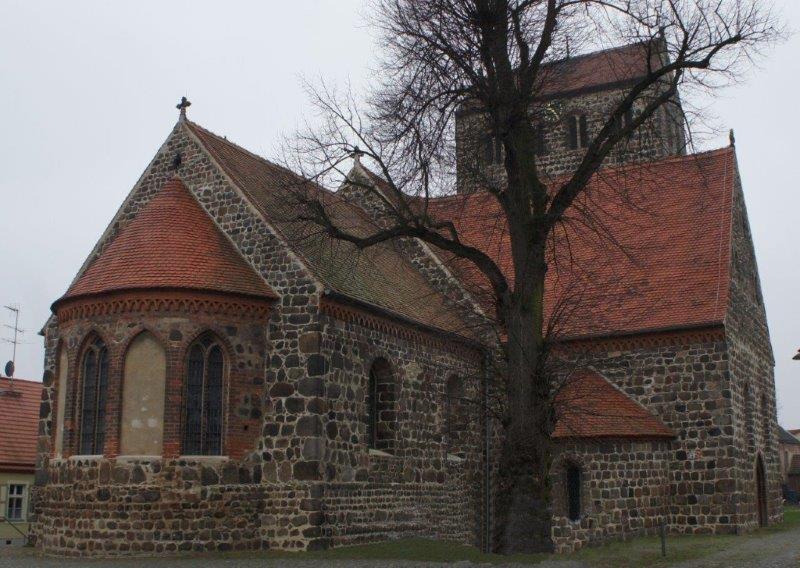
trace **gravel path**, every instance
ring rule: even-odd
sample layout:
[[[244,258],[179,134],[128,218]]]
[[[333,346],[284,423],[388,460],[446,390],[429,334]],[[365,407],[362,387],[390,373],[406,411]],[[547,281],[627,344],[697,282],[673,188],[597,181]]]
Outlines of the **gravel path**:
[[[764,536],[760,538],[750,538],[742,539],[726,550],[701,559],[674,565],[677,568],[726,568],[730,567],[763,568],[800,568],[800,529],[793,530]]]

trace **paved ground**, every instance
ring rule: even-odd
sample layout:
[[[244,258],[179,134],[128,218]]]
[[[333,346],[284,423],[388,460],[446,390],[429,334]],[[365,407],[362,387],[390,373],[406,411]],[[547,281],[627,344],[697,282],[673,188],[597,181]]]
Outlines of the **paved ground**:
[[[255,556],[239,557],[146,558],[109,560],[69,560],[41,557],[33,549],[9,548],[0,548],[0,568],[54,568],[58,567],[73,568],[84,566],[91,568],[265,568],[469,568],[477,566],[488,567],[493,565],[461,562],[447,564],[378,560],[318,560],[266,559]],[[671,564],[676,568],[800,568],[800,528],[793,530],[751,538],[736,539],[731,546],[722,552],[718,552],[695,561]],[[534,565],[538,568],[591,568],[592,564],[573,561],[553,560]],[[517,564],[506,564],[507,568],[524,566]]]

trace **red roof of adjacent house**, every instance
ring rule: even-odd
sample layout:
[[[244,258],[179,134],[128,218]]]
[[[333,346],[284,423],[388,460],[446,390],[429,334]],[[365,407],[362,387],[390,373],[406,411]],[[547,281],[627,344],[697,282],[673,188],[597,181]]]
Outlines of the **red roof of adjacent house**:
[[[671,158],[643,165],[601,169],[590,183],[588,191],[576,202],[569,217],[553,238],[546,287],[546,310],[556,321],[562,337],[609,335],[720,324],[724,321],[728,299],[732,204],[736,171],[734,149],[728,148],[705,153]],[[462,241],[480,249],[494,258],[513,285],[514,273],[505,218],[496,199],[485,191],[472,194],[431,200],[427,206],[434,217],[452,220]],[[492,291],[482,273],[465,261],[440,253],[444,262],[461,277],[467,287],[490,311],[492,306]]]
[[[787,471],[787,475],[794,476],[800,476],[800,454],[793,456],[788,470]]]
[[[163,187],[129,224],[125,226],[71,286],[63,299],[121,290],[162,288],[203,290],[275,298],[275,294],[264,281],[246,261],[201,207],[181,181],[174,179],[165,183]]]
[[[595,372],[586,370],[574,373],[564,385],[556,396],[555,405],[557,416],[556,428],[553,434],[553,438],[673,438],[676,434],[655,416]]]
[[[11,381],[7,378],[0,378],[0,428],[0,473],[5,471],[26,472],[33,472],[35,465],[37,453],[37,443],[40,407],[43,385],[39,382],[17,379],[13,379],[13,390],[11,390]]]

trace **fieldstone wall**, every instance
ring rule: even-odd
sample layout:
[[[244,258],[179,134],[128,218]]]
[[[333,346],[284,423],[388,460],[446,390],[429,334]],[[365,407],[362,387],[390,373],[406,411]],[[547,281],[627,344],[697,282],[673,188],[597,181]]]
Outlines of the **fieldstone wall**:
[[[669,475],[671,497],[669,527],[672,532],[700,534],[734,533],[752,526],[752,520],[740,515],[741,503],[751,498],[753,486],[742,487],[743,469],[740,458],[742,441],[738,432],[735,376],[732,361],[734,353],[723,327],[696,331],[598,341],[592,346],[573,346],[585,365],[591,366],[656,415],[677,433],[678,437],[670,448]],[[769,481],[769,495],[779,494],[779,480],[771,477]]]
[[[669,479],[671,454],[671,441],[625,440],[603,440],[599,441],[567,441],[561,444],[553,469],[553,539],[557,552],[569,552],[588,545],[597,544],[610,540],[657,533],[662,522],[669,523],[671,496]],[[578,520],[569,520],[567,505],[566,464],[574,464],[581,471],[581,514]]]
[[[187,552],[250,550],[272,547],[287,549],[305,549],[318,531],[322,520],[314,517],[312,486],[300,484],[279,487],[262,483],[260,463],[239,463],[223,458],[210,457],[190,459],[136,459],[76,458],[52,460],[47,468],[48,484],[41,488],[37,506],[38,546],[47,552],[65,556],[95,556],[148,555]]]
[[[482,481],[480,470],[482,459],[479,435],[481,419],[461,420],[465,427],[459,432],[460,450],[468,441],[468,449],[459,457],[449,455],[455,448],[446,434],[447,410],[462,412],[471,417],[480,416],[479,405],[469,408],[448,405],[446,384],[455,376],[464,381],[464,399],[476,401],[482,379],[481,354],[472,347],[446,341],[429,332],[397,325],[391,326],[358,310],[322,306],[327,313],[320,351],[330,369],[326,383],[327,412],[320,427],[325,434],[326,478],[330,483],[325,497],[333,544],[364,542],[392,536],[428,535],[468,543],[479,542],[481,507],[479,498]],[[387,360],[395,382],[397,429],[392,452],[368,449],[366,437],[367,414],[366,391],[370,367],[376,359]],[[458,522],[444,519],[446,511],[457,512]]]
[[[729,309],[726,318],[726,335],[729,348],[734,431],[733,445],[737,474],[735,490],[738,497],[737,509],[738,525],[744,529],[757,528],[759,521],[757,502],[756,471],[758,458],[763,461],[767,484],[766,507],[768,522],[780,522],[783,517],[774,376],[774,363],[755,256],[741,184],[735,164],[731,164],[731,175],[737,176],[731,212],[732,242],[730,263],[731,271]]]
[[[586,115],[588,135],[590,139],[602,129],[619,100],[628,94],[626,90],[618,87],[577,93],[541,101],[531,111],[544,133],[544,151],[537,156],[537,163],[544,178],[568,174],[577,166],[585,153],[585,148],[571,149],[568,143],[568,120],[578,114]],[[684,120],[679,99],[672,103],[664,106],[629,139],[620,143],[605,161],[606,166],[650,161],[685,153],[686,143],[684,131]],[[484,156],[488,129],[485,117],[466,106],[458,113],[456,121],[457,174],[457,189],[461,193],[484,189],[489,185],[501,182],[505,175],[502,161],[493,160],[489,163]],[[641,100],[634,106],[634,114],[644,108],[648,101]]]

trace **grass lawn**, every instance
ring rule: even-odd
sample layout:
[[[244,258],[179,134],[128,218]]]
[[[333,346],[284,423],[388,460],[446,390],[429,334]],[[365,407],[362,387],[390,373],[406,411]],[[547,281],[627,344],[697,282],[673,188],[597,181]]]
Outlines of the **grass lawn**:
[[[331,560],[379,560],[383,559],[442,562],[470,561],[497,564],[514,562],[535,564],[543,560],[575,560],[602,568],[615,568],[647,566],[651,568],[668,566],[672,563],[701,558],[729,548],[748,539],[758,539],[773,533],[800,528],[800,507],[786,507],[784,524],[765,528],[743,536],[726,535],[714,536],[667,536],[667,558],[661,558],[659,537],[643,537],[624,542],[614,542],[606,545],[584,549],[573,554],[556,556],[542,554],[507,556],[491,554],[483,554],[473,547],[438,541],[422,539],[406,539],[359,546],[337,548],[327,551],[300,553],[268,553],[267,557]]]

